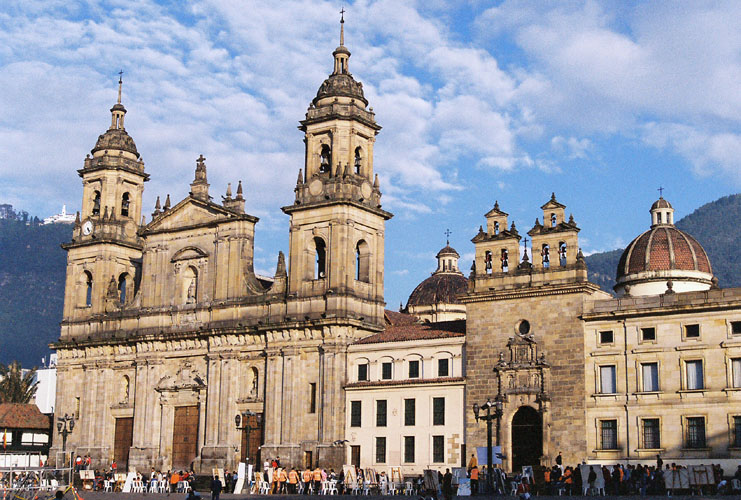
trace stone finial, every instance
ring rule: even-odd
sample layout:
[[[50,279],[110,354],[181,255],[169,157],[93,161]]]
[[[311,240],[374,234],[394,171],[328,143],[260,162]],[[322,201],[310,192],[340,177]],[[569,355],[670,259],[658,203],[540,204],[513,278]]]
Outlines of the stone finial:
[[[226,191],[226,199],[231,199],[232,193],[231,187],[231,183],[228,183]]]
[[[498,200],[495,200],[494,210],[498,211],[500,210],[498,202]]]
[[[376,189],[378,189],[380,185],[379,180],[378,174],[375,174],[374,182],[373,187]]]
[[[349,163],[346,163],[344,171],[343,177],[349,177],[351,174],[351,169]]]
[[[511,224],[510,231],[511,232],[515,234],[518,234],[514,220]]]
[[[303,172],[301,168],[300,168],[298,173],[297,184],[297,185],[301,185],[303,182]]]
[[[80,213],[78,210],[76,213],[75,221],[74,223],[75,227],[81,226],[80,225],[81,222],[80,217]]]
[[[539,223],[539,219],[540,218],[536,217],[534,226],[537,227],[541,226],[540,221]]]
[[[551,199],[551,201],[556,202],[555,192],[552,192]]]
[[[719,285],[719,281],[717,277],[713,276],[713,277],[711,280],[711,289],[716,289],[716,290],[720,288]]]
[[[568,223],[571,225],[575,225],[575,223],[574,219],[573,214],[570,214]]]
[[[106,205],[104,209],[103,220],[107,220],[109,216],[108,211],[108,206]]]
[[[670,280],[669,279],[666,283],[667,290],[666,288],[665,294],[673,294],[675,293],[673,289],[673,282]]]
[[[168,194],[167,193],[166,200],[164,206],[164,211],[166,211],[170,209],[171,207],[170,195]]]
[[[141,224],[141,226],[145,226],[146,224],[146,220],[145,215],[142,215]]]
[[[283,252],[279,250],[276,272],[276,276],[285,276],[287,272],[286,269],[285,256]]]
[[[205,157],[200,154],[196,161],[197,162],[194,181],[191,184],[191,191],[190,193],[191,197],[208,202],[210,198],[208,193],[209,185],[207,181],[207,170],[205,162]]]
[[[239,201],[243,201],[244,199],[243,194],[243,190],[241,180],[238,181],[237,194],[235,199]]]
[[[483,227],[481,224],[478,231],[479,235],[480,234],[484,233],[483,228]]]

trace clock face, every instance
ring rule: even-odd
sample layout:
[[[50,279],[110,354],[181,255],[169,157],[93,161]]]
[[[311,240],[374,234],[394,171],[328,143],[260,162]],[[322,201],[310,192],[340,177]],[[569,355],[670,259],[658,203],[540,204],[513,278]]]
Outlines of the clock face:
[[[91,221],[87,221],[83,224],[82,229],[82,231],[84,235],[90,235],[93,229],[93,225]]]

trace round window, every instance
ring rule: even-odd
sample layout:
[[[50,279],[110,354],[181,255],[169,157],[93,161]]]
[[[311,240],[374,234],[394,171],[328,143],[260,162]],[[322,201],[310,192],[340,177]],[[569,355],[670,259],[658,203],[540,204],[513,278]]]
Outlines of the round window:
[[[524,335],[528,334],[530,331],[530,325],[528,321],[526,320],[521,320],[518,325],[517,330],[519,334]]]

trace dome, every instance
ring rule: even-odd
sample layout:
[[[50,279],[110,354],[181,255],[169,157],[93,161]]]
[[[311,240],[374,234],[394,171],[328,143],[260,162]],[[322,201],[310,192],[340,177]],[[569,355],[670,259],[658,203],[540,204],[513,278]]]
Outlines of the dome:
[[[461,273],[435,273],[417,286],[409,297],[407,307],[414,306],[423,306],[443,303],[448,304],[460,304],[457,296],[467,291],[468,281]]]
[[[133,154],[138,158],[140,157],[133,139],[128,134],[124,129],[118,128],[111,128],[103,134],[99,136],[95,146],[91,151],[93,154],[98,151],[105,150],[122,150]]]
[[[676,292],[702,290],[710,288],[713,277],[711,264],[706,252],[696,239],[673,226],[673,209],[668,201],[661,198],[651,206],[652,227],[634,239],[625,249],[618,264],[615,289],[619,294],[648,295],[664,293],[669,289]]]
[[[458,258],[460,257],[460,256],[456,250],[449,246],[449,244],[448,244],[440,250],[436,256],[438,259],[443,256],[454,256]]]
[[[313,102],[316,106],[319,100],[329,97],[347,97],[357,99],[367,105],[368,103],[364,96],[362,83],[355,81],[351,74],[334,74],[327,78],[321,85]]]

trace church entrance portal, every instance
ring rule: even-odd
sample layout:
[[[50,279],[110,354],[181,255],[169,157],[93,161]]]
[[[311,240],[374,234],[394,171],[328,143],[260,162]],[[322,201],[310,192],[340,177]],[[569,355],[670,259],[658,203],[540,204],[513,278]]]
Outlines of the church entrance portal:
[[[534,409],[528,406],[523,406],[518,409],[513,418],[511,426],[512,460],[512,472],[520,472],[522,466],[527,465],[535,466],[539,464],[542,453],[542,419],[540,414]]]
[[[175,408],[174,416],[173,437],[173,454],[172,458],[173,468],[183,470],[190,468],[193,461],[196,457],[197,453],[198,420],[199,416],[198,405],[194,406],[184,406]]]

